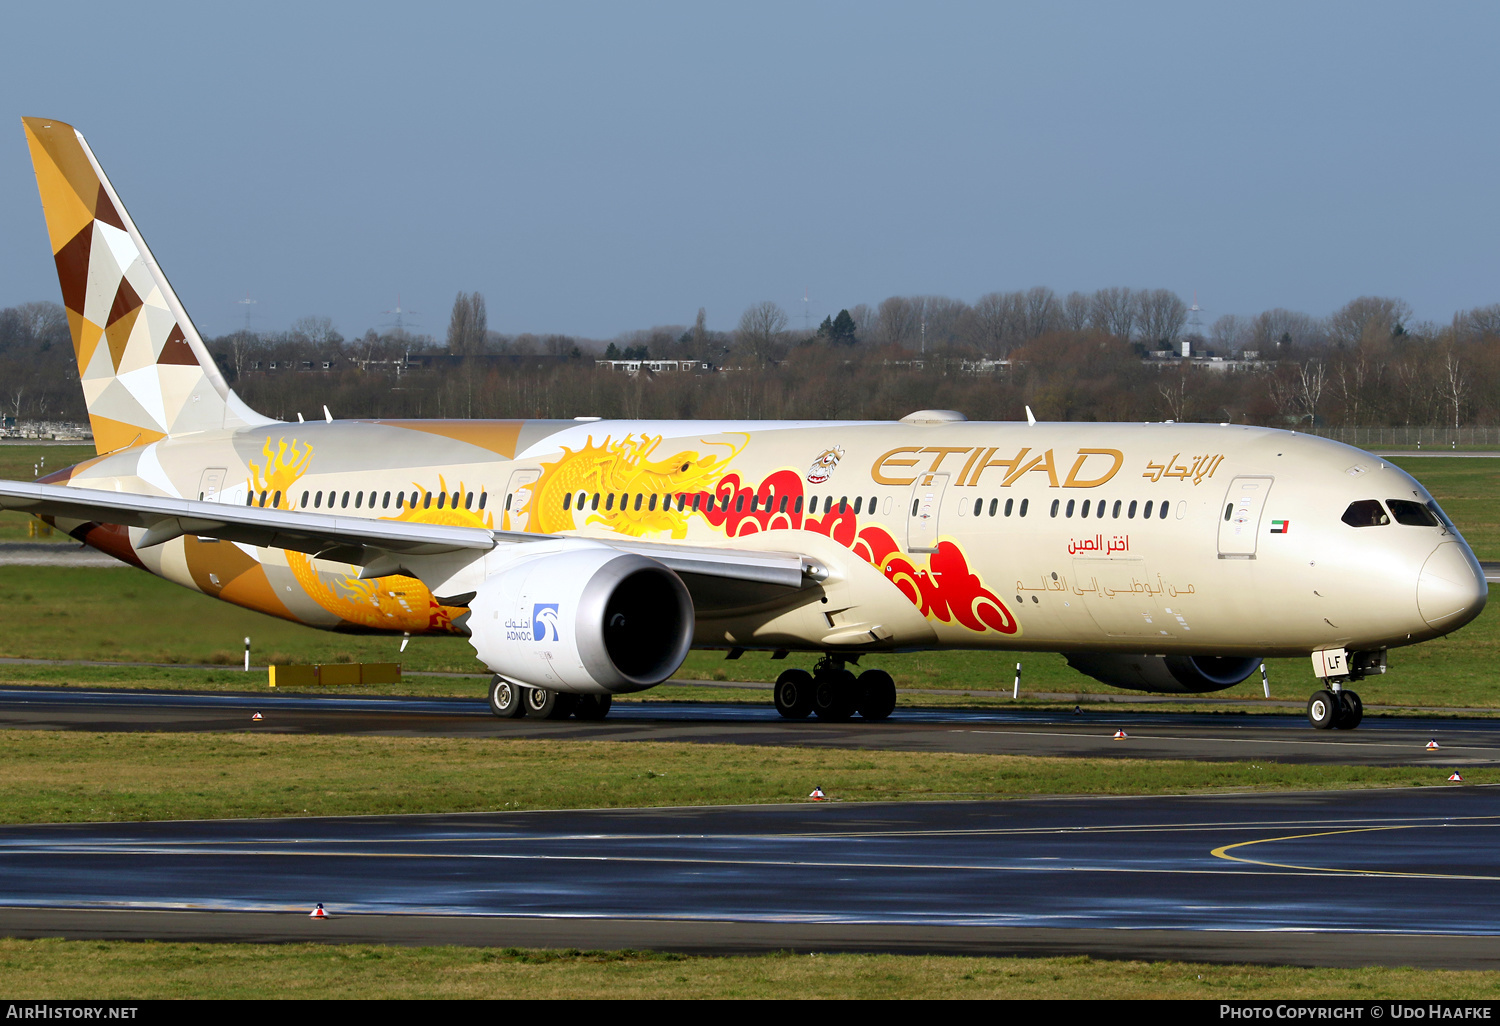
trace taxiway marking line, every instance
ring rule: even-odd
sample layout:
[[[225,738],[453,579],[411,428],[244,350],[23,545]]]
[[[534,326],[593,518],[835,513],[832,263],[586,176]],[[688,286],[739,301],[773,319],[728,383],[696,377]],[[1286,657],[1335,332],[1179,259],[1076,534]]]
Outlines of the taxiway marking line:
[[[1352,741],[1330,742],[1314,739],[1308,741],[1246,738],[1183,737],[1175,736],[1133,734],[1126,740],[1154,740],[1205,743],[1228,743],[1339,746],[1395,748],[1410,750],[1421,750],[1420,746],[1385,742],[1364,742]],[[1112,740],[1108,735],[1064,731],[1046,732],[956,728],[951,732],[1028,736],[1062,737],[1101,740]],[[1440,752],[1469,751],[1500,753],[1500,747],[1455,746],[1444,746]]]
[[[1227,853],[1233,849],[1259,844],[1361,833],[1416,829],[1423,828],[1418,826],[1378,826],[1352,829],[1329,830],[1271,838],[1265,838],[1229,844],[1212,850],[1210,854],[1226,860],[1273,868],[1347,876],[1374,876],[1423,879],[1475,880],[1490,881],[1500,880],[1500,876],[1486,875],[1428,873],[1372,869],[1356,869],[1294,865],[1245,858]]]
[[[330,859],[432,859],[448,861],[499,861],[617,863],[693,866],[805,866],[823,869],[951,871],[991,873],[1083,873],[1177,875],[1290,875],[1326,876],[1330,873],[1348,876],[1394,876],[1417,879],[1497,881],[1500,877],[1479,875],[1404,873],[1373,870],[1342,870],[1261,862],[1219,854],[1238,845],[1228,845],[1211,852],[1230,862],[1264,866],[1277,872],[1190,867],[1160,868],[1145,866],[1029,865],[799,859],[656,856],[632,856],[605,854],[438,853],[253,850],[235,848],[184,850],[167,847],[143,847],[136,849],[113,849],[108,854],[151,856],[228,856]],[[35,855],[102,854],[96,850],[57,847],[10,853]],[[1248,844],[1299,837],[1363,831],[1329,831],[1239,843]],[[1379,827],[1366,830],[1409,829],[1401,827]],[[1036,861],[1054,861],[1040,856]]]

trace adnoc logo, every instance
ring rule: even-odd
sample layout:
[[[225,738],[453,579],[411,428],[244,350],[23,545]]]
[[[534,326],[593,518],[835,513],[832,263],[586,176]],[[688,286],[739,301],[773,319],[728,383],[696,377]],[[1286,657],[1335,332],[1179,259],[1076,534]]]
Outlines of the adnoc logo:
[[[533,641],[559,641],[559,606],[555,603],[539,603],[534,606],[532,619]]]

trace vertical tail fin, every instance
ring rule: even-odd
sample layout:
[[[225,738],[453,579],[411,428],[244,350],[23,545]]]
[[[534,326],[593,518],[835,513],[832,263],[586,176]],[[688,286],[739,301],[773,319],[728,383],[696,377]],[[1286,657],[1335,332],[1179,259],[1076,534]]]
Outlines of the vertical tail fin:
[[[100,454],[152,442],[165,436],[273,422],[253,412],[229,389],[202,340],[80,133],[68,124],[41,118],[23,118],[97,449]]]

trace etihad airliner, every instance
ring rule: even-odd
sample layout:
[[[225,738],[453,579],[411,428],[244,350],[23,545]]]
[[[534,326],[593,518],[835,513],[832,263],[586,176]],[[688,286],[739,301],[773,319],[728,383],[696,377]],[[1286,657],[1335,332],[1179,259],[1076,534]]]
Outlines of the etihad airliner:
[[[1267,656],[1310,656],[1317,687],[1307,706],[1313,727],[1354,728],[1363,712],[1350,683],[1385,670],[1388,650],[1448,634],[1477,617],[1488,596],[1483,572],[1458,530],[1416,479],[1375,455],[1315,436],[1227,424],[971,423],[958,412],[925,410],[893,422],[319,420],[286,424],[255,413],[233,393],[82,135],[57,120],[23,118],[98,456],[35,482],[0,482],[0,506],[31,512],[119,560],[224,601],[330,631],[461,634],[492,676],[488,699],[496,716],[603,718],[613,697],[666,681],[693,647],[799,655],[816,667],[783,672],[773,694],[783,716],[885,719],[896,705],[892,677],[878,667],[882,653],[952,648],[1060,652],[1080,672],[1124,690],[1209,693],[1244,682]]]

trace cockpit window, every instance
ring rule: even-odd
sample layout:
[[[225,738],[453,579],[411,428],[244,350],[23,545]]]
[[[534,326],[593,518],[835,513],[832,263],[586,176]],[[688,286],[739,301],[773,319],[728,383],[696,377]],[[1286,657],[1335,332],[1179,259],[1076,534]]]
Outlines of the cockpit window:
[[[1451,520],[1435,501],[1429,500],[1425,505],[1428,510],[1433,513],[1448,530],[1456,535],[1459,533],[1456,527]]]
[[[1439,519],[1423,504],[1411,500],[1389,499],[1387,504],[1392,514],[1399,524],[1411,526],[1438,527],[1440,523]]]
[[[1389,523],[1389,517],[1379,501],[1375,500],[1361,500],[1352,503],[1345,511],[1341,519],[1345,523],[1353,527],[1365,527],[1385,525]]]

